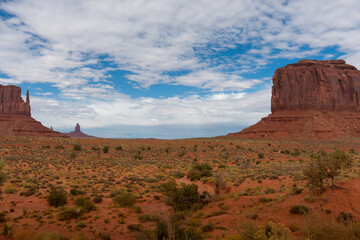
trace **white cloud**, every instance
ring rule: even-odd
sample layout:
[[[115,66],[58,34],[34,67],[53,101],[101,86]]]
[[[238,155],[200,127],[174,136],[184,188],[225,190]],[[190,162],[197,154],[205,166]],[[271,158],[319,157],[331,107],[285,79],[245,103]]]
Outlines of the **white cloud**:
[[[269,113],[270,103],[270,89],[268,86],[266,89],[252,94],[238,93],[216,93],[201,97],[197,95],[193,95],[186,97],[174,97],[163,99],[146,98],[132,99],[125,96],[114,98],[114,100],[104,101],[94,100],[70,102],[41,97],[31,97],[31,103],[37,107],[32,109],[33,116],[48,126],[51,125],[58,129],[71,129],[76,122],[85,122],[88,128],[122,125],[137,126],[181,125],[226,124],[236,124],[244,126],[255,123],[260,117]],[[52,114],[56,110],[56,115]]]
[[[251,95],[241,91],[258,88],[267,83],[266,76],[255,79],[244,77],[246,73],[254,73],[268,67],[279,59],[311,58],[315,56],[326,58],[340,55],[351,64],[360,67],[360,49],[359,45],[360,27],[360,3],[356,0],[306,0],[302,1],[228,0],[221,1],[211,0],[151,0],[85,0],[81,1],[63,0],[17,0],[1,2],[0,8],[14,15],[10,18],[0,18],[0,72],[11,78],[5,78],[0,75],[0,83],[47,83],[59,90],[60,94],[48,98],[32,97],[34,113],[41,120],[64,127],[72,126],[74,122],[84,119],[94,128],[110,124],[137,124],[142,126],[168,124],[242,123],[253,123],[254,118],[269,111],[270,94],[258,90]],[[109,70],[128,70],[125,80],[140,88],[148,88],[155,84],[165,84],[189,86],[207,92],[207,96],[192,95],[188,97],[181,96],[162,99],[154,98],[133,98],[117,92],[109,78]],[[336,47],[340,52],[329,53],[321,51],[329,47]],[[49,116],[49,111],[56,107],[60,116]],[[241,51],[235,51],[239,45],[247,46]]]

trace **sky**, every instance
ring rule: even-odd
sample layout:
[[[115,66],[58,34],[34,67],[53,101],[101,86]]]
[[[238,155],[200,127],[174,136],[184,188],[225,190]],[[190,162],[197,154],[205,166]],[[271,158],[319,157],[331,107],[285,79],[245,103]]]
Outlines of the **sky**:
[[[270,112],[272,77],[277,68],[305,59],[343,59],[349,64],[360,67],[360,2],[356,0],[270,0],[100,0],[0,0],[0,85],[14,84],[20,86],[24,95],[29,88],[33,117],[48,127],[52,126],[56,131],[67,132],[73,131],[76,123],[80,124],[83,132],[100,137],[123,138],[161,138],[168,139],[217,136],[239,131],[267,116]]]

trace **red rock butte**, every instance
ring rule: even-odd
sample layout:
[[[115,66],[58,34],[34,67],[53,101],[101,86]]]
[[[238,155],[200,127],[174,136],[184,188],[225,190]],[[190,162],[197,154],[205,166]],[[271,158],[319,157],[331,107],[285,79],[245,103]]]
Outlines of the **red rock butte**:
[[[72,138],[97,138],[95,137],[90,135],[84,134],[86,133],[81,132],[79,123],[77,123],[73,132],[68,133],[64,133],[68,136]]]
[[[341,137],[360,137],[360,71],[353,66],[347,64],[342,60],[327,60],[323,61],[311,60],[300,60],[299,62],[277,69],[273,77],[273,82],[271,104],[271,114],[256,124],[249,127],[237,133],[233,133],[228,135],[233,137],[252,138],[272,138],[276,139],[291,138],[335,139]]]
[[[26,98],[26,102],[22,99],[21,94],[21,88],[17,86],[11,85],[3,86],[5,85],[0,85],[0,136],[36,136],[59,137],[68,137],[60,133],[47,128],[37,121],[31,117],[31,113],[29,91],[27,91]]]

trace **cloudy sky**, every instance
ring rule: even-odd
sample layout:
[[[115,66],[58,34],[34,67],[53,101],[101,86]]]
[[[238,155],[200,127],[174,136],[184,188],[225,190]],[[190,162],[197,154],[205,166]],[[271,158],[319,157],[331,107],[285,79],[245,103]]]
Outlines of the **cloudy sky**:
[[[24,94],[26,89],[30,90],[33,117],[56,130],[66,132],[72,131],[76,123],[80,123],[84,132],[103,137],[122,137],[126,138],[143,137],[174,138],[216,136],[239,131],[243,128],[255,123],[270,113],[271,79],[275,69],[302,59],[342,59],[359,68],[360,64],[360,2],[356,0],[220,0],[24,0],[2,1],[0,3],[0,84],[15,84],[21,86]]]

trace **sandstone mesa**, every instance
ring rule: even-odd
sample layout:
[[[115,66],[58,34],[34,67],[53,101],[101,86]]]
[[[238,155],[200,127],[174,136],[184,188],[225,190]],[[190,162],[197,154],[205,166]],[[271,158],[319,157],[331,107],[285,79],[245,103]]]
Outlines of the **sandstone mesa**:
[[[273,138],[277,139],[288,138],[331,139],[346,137],[360,137],[360,71],[353,66],[347,64],[342,60],[327,60],[323,61],[311,60],[300,60],[299,62],[277,69],[273,77],[273,82],[271,104],[271,114],[256,124],[245,129],[240,132],[230,134],[227,136],[247,138]]]

